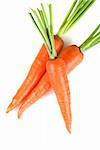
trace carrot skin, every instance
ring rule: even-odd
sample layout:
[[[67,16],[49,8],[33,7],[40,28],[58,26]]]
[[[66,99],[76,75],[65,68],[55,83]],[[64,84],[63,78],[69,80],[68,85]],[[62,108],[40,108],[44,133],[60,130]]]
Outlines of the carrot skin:
[[[51,89],[51,85],[49,81],[49,78],[47,72],[43,75],[43,76],[39,82],[36,86],[31,92],[24,100],[22,104],[19,109],[18,114],[18,118],[20,118],[23,112],[34,103],[38,100]],[[79,64],[80,64],[83,59],[83,55],[78,47],[74,45],[70,45],[72,46],[67,46],[69,47],[62,49],[64,50],[60,53],[60,57],[63,58],[66,64],[66,73],[68,74]]]
[[[18,114],[18,118],[20,118],[23,112],[34,103],[43,96],[46,92],[50,90],[51,86],[50,81],[49,83],[48,79],[49,81],[47,71],[43,76],[40,81],[37,85],[31,92],[24,100],[22,104],[19,109]]]
[[[61,59],[62,57],[66,64],[66,72],[67,74],[71,72],[75,67],[76,69],[76,65],[77,67],[82,61],[84,56],[79,47],[75,45],[70,45],[72,46],[69,46],[63,49],[60,55]]]
[[[65,122],[66,127],[69,132],[71,132],[71,124],[72,118],[70,104],[70,92],[68,80],[66,76],[66,66],[64,60],[61,58],[56,58],[58,59],[50,60],[48,61],[46,65],[47,72],[49,77],[49,80],[51,84],[51,86],[53,89],[56,95],[58,101],[58,105],[59,104],[62,115]]]
[[[7,109],[7,112],[11,111],[13,109],[18,105],[21,103],[21,102],[29,93],[36,85],[39,81],[41,77],[42,77],[46,70],[46,62],[47,62],[49,58],[45,45],[43,44],[34,62],[33,63],[27,76],[23,83],[19,89],[16,94],[13,98],[12,102],[10,104]],[[64,43],[63,43],[62,39],[58,38],[60,37],[55,36],[54,38],[55,40],[55,48],[58,54],[59,52],[62,48]]]

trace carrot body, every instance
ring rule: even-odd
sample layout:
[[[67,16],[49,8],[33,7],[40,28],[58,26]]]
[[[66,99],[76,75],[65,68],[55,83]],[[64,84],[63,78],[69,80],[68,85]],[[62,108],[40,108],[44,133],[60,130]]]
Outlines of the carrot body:
[[[20,118],[22,113],[30,106],[34,103],[40,98],[47,92],[51,89],[51,85],[49,81],[49,78],[47,72],[43,75],[43,76],[39,82],[36,86],[31,92],[24,100],[22,104],[19,109],[18,116]],[[83,59],[83,55],[78,47],[74,45],[70,45],[72,46],[67,46],[69,47],[62,49],[64,50],[60,53],[60,57],[63,58],[66,64],[66,72],[67,74],[73,70]]]
[[[48,61],[46,65],[46,67],[49,78],[51,85],[51,86],[53,89],[56,95],[58,101],[58,105],[59,104],[62,115],[65,122],[66,127],[70,133],[71,131],[71,123],[72,119],[71,115],[70,100],[70,92],[69,87],[68,80],[66,76],[66,66],[64,60],[61,58],[56,58],[58,59],[50,60]]]
[[[39,82],[36,86],[31,92],[24,100],[22,104],[19,109],[18,114],[18,118],[20,118],[23,112],[34,103],[40,98],[48,91],[50,90],[51,84],[50,84],[47,72],[43,75],[43,76]]]
[[[63,49],[60,55],[61,59],[62,57],[66,64],[66,72],[67,74],[73,70],[76,66],[80,64],[83,59],[83,54],[80,49],[80,48],[75,45],[70,45],[72,46],[69,46]]]
[[[11,111],[13,109],[18,105],[20,104],[20,103],[28,94],[36,85],[39,81],[41,77],[42,77],[46,70],[46,62],[47,62],[49,58],[45,45],[43,43],[43,45],[40,50],[33,64],[32,65],[30,70],[26,78],[21,86],[14,97],[13,98],[12,102],[11,103],[8,107],[7,112]],[[60,37],[55,36],[55,48],[58,54],[59,52],[62,48],[63,47],[63,43],[62,39],[58,38]]]

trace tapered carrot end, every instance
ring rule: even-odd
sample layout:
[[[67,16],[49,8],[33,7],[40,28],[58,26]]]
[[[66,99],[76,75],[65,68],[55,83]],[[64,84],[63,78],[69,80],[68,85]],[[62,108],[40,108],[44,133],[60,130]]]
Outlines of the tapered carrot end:
[[[16,106],[16,99],[13,99],[9,106],[8,107],[6,111],[6,113],[8,113],[13,110]]]
[[[6,112],[7,113],[9,113],[12,109],[12,105],[10,104],[7,109]]]
[[[22,112],[18,111],[18,119],[20,119],[22,115]]]
[[[71,123],[68,123],[66,126],[68,132],[71,134]]]
[[[71,128],[67,128],[68,131],[71,135]]]
[[[16,106],[11,103],[8,107],[6,111],[6,113],[8,113],[14,109],[15,107]]]
[[[20,119],[23,113],[23,108],[21,106],[18,111],[18,119]]]

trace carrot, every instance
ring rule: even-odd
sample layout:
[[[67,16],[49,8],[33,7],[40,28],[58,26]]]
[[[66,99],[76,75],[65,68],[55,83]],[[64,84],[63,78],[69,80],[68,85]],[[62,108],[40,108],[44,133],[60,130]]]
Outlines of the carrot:
[[[68,131],[71,132],[71,122],[72,118],[71,116],[70,99],[70,93],[69,88],[68,79],[66,79],[66,72],[65,68],[66,70],[65,62],[62,58],[58,57],[57,56],[56,52],[53,48],[52,52],[54,57],[53,60],[50,56],[51,60],[48,60],[47,65],[46,63],[46,68],[49,78],[49,80],[53,89],[55,93],[61,110],[64,121]],[[97,27],[85,42],[83,42],[83,44],[79,47],[84,51],[85,51],[91,47],[97,44],[98,43],[100,43],[100,25],[97,26]]]
[[[53,60],[48,61],[46,66],[47,70],[47,71],[51,85],[57,97],[58,102],[62,113],[62,115],[64,119],[66,127],[67,128],[70,133],[71,131],[71,123],[72,119],[71,115],[70,100],[70,92],[69,88],[68,79],[66,77],[66,72],[65,70],[66,68],[64,60],[62,58],[58,58]]]
[[[58,56],[62,58],[63,58],[64,62],[65,60],[66,66],[66,74],[68,74],[77,66],[82,62],[83,58],[84,55],[83,55],[82,51],[79,47],[75,45],[70,45],[72,46],[69,46],[63,49],[60,55]]]
[[[66,127],[70,133],[71,131],[71,122],[72,118],[71,116],[70,99],[70,93],[68,79],[66,77],[66,66],[64,60],[62,58],[58,57],[54,46],[53,26],[52,15],[52,6],[53,5],[49,4],[49,19],[50,17],[49,22],[47,18],[46,21],[46,22],[48,26],[47,25],[47,29],[49,33],[50,34],[47,34],[51,47],[50,50],[48,47],[47,50],[47,51],[50,57],[50,60],[47,61],[46,66],[47,73],[49,77],[49,80],[54,91],[56,95],[60,108],[63,118],[65,122]],[[47,43],[47,42],[44,41],[47,47],[48,46]]]
[[[87,39],[81,44],[80,48],[75,45],[72,45],[68,47],[63,49],[63,50],[60,54],[60,58],[63,58],[64,62],[65,60],[66,66],[66,72],[67,74],[75,68],[83,59],[83,52],[94,46],[100,42],[100,35],[99,28],[100,30],[100,25],[97,26],[97,27]],[[23,112],[30,106],[34,103],[41,97],[49,90],[51,89],[51,85],[48,78],[48,74],[46,72],[40,81],[37,85],[28,96],[28,97],[25,98],[23,103],[19,109],[18,113],[18,117],[20,118]]]
[[[49,81],[48,75],[46,72],[42,77],[38,84],[37,85],[31,92],[28,96],[24,98],[23,102],[20,107],[18,113],[18,118],[20,118],[23,112],[34,103],[40,98],[49,90],[50,90],[51,86],[50,82]]]
[[[34,103],[39,99],[48,91],[51,89],[51,85],[49,81],[49,78],[47,72],[42,76],[42,78],[41,79],[37,85],[26,98],[24,98],[23,102],[20,107],[18,113],[18,118],[20,118],[23,112]],[[66,66],[66,74],[68,74],[83,60],[83,55],[79,48],[75,45],[71,45],[71,46],[66,47],[68,48],[64,48],[60,54],[60,58],[63,58],[64,62],[65,60]]]
[[[24,98],[25,98],[32,89],[33,88],[34,88],[39,81],[42,76],[45,72],[46,67],[45,69],[45,67],[46,63],[49,58],[45,45],[43,43],[43,45],[40,50],[35,60],[32,65],[30,70],[25,80],[17,92],[15,96],[14,96],[12,101],[10,105],[8,106],[7,111],[8,112],[15,108],[17,104],[18,106],[19,104],[23,99]],[[62,49],[63,45],[63,41],[57,36],[55,36],[55,46],[57,53]]]
[[[66,65],[63,59],[57,56],[57,54],[54,47],[53,29],[52,14],[52,5],[49,5],[50,24],[48,27],[48,29],[50,25],[51,29],[50,27],[51,37],[50,41],[51,45],[51,52],[48,48],[47,50],[50,57],[50,61],[49,59],[46,64],[46,68],[49,79],[51,86],[53,89],[56,95],[58,102],[63,118],[65,122],[66,127],[70,134],[71,132],[71,126],[72,118],[70,104],[70,93],[69,84],[68,80],[66,76]]]
[[[38,10],[40,17],[40,19],[36,12],[37,11],[32,10],[32,11],[40,25],[40,27],[37,26],[36,22],[32,16],[32,15],[30,12],[29,14],[34,24],[38,29],[44,40],[47,44],[46,47],[43,45],[38,54],[33,64],[32,65],[30,70],[26,78],[21,86],[17,92],[9,106],[8,105],[7,112],[8,112],[12,110],[23,101],[24,98],[27,97],[27,96],[36,85],[39,81],[45,72],[45,69],[46,63],[49,57],[48,56],[47,51],[46,53],[46,48],[49,49],[50,49],[50,45],[49,40],[46,34],[48,25],[43,5],[41,3],[42,9],[43,10]],[[61,26],[58,31],[57,36],[55,36],[55,46],[57,53],[62,49],[63,45],[63,41],[61,40],[61,36],[62,36],[77,22],[94,2],[94,0],[87,0],[83,1],[79,0],[75,0],[72,5],[63,22]],[[50,32],[48,31],[49,36],[50,36]]]

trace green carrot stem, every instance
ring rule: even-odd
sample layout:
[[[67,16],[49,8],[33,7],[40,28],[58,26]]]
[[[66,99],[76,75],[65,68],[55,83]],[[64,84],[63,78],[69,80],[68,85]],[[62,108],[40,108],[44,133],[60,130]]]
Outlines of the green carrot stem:
[[[99,29],[100,31],[100,23],[95,29],[89,36],[81,45],[82,46],[95,36],[95,38],[97,34],[98,36],[98,31],[100,34]]]
[[[46,31],[43,25],[44,25],[42,21],[43,20],[40,20],[39,16],[38,16],[36,11],[32,9],[31,9],[34,15],[39,23],[40,26],[43,32],[47,32]]]
[[[61,31],[63,27],[66,23],[73,10],[75,7],[78,0],[74,0],[74,1],[71,6],[63,21],[59,29],[59,31]]]
[[[49,4],[49,14],[50,26],[50,31],[53,35],[53,25],[52,27],[53,22],[52,17],[52,6],[53,5]]]
[[[54,45],[54,38],[53,27],[52,12],[52,6],[53,5],[49,4],[49,22],[43,5],[42,3],[41,5],[42,9],[41,10],[37,9],[38,13],[37,15],[37,12],[35,10],[31,9],[33,14],[34,14],[35,17],[37,21],[37,24],[31,13],[29,13],[33,22],[35,26],[38,30],[42,37],[47,48],[48,53],[51,59],[53,59],[57,56],[56,51]],[[39,13],[39,17],[38,15]]]
[[[41,4],[42,12],[43,14],[46,26],[47,29],[49,25],[48,24],[48,20],[44,7],[42,3]]]
[[[42,10],[39,10],[37,7],[38,14],[39,12],[40,17],[46,31],[46,26],[43,14]]]
[[[38,32],[42,31],[41,32],[44,37],[49,48],[49,51],[51,46],[50,44],[46,33],[46,29],[44,28],[42,23],[40,19],[35,10],[31,9],[34,15],[38,22],[39,26],[37,27],[41,30]],[[33,19],[33,23],[35,21],[35,26],[37,24],[35,20],[35,19],[34,20],[32,16],[31,19]]]
[[[86,8],[86,11],[85,9],[81,15],[80,13],[80,15],[77,20],[77,17],[76,20],[66,29],[64,34],[69,30],[73,27],[71,26],[75,26],[74,25],[85,13],[91,6],[93,3],[93,2],[89,5],[90,6]]]
[[[42,11],[41,9],[44,20],[45,24],[46,32],[45,36],[47,36],[48,42],[50,46],[49,50],[51,51],[51,45],[50,36],[49,27],[48,20],[44,7],[42,3],[41,2]],[[40,26],[40,22],[38,22],[39,24]]]
[[[91,47],[90,48],[96,45],[96,44],[100,43],[100,39],[99,37],[96,41],[92,42]]]
[[[39,14],[42,21],[45,27],[46,33],[47,34],[50,45],[51,47],[51,43],[49,35],[51,35],[48,33],[50,33],[48,29],[49,29],[48,20],[45,19],[45,17],[46,13],[45,16],[43,11],[38,9]],[[44,7],[43,6],[43,8],[44,8]]]
[[[43,15],[45,20],[45,23],[46,23],[47,33],[48,34],[49,40],[51,46],[51,51],[52,51],[52,59],[55,58],[57,56],[54,45],[53,22],[52,22],[52,5],[51,4],[49,4],[49,17],[50,19],[49,20],[50,20],[50,25],[49,25],[49,22],[43,4],[41,4],[41,7],[42,7],[42,12],[43,12]],[[51,28],[52,28],[52,29]],[[52,30],[52,31],[51,31]]]
[[[87,50],[95,45],[95,43],[98,43],[100,39],[100,36],[99,38],[93,39],[88,42],[83,48],[81,47],[82,52],[83,51],[86,51]]]
[[[81,47],[85,47],[93,38],[97,38],[95,37],[100,35],[100,31],[99,33],[97,33],[100,27],[100,25],[98,25],[96,29],[91,33],[93,34],[89,34],[91,35],[81,44]],[[96,36],[96,34],[97,34],[97,35]],[[95,35],[95,36],[94,37],[94,35]]]
[[[49,13],[50,27],[50,32],[51,40],[52,50],[52,54],[54,55],[54,59],[57,55],[54,45],[54,38],[53,25],[52,12],[52,6],[53,5],[49,4]]]
[[[100,28],[100,23],[96,28],[92,33],[93,34],[90,34],[89,38],[93,37],[98,31]]]
[[[71,28],[83,15],[90,7],[95,1],[96,0],[80,0],[76,5],[76,7],[74,7],[74,12],[73,10],[72,15],[71,13],[69,17],[66,21],[66,23],[64,19],[65,24],[62,25],[64,26],[61,25],[62,28],[60,28],[57,34],[57,35],[61,37],[63,35],[70,29],[71,29]]]
[[[98,35],[100,32],[98,33],[98,31],[100,29],[100,25],[97,26],[96,29],[92,32],[92,34],[89,35],[89,37],[83,43],[83,44],[80,45],[83,47],[85,45],[88,43],[89,40],[91,40],[93,37],[96,36],[96,33]],[[97,33],[98,33],[98,34]]]
[[[79,8],[81,9],[77,12],[79,13],[76,13],[76,14],[69,23],[66,28],[64,32],[65,33],[76,23],[77,19],[79,20],[90,7],[94,2],[95,1],[91,1],[91,4],[90,1],[86,1],[88,2],[84,3],[83,7],[82,5],[83,8]]]
[[[49,30],[47,29],[49,29],[48,24],[48,20],[45,19],[45,15],[47,14],[44,15],[43,11],[38,9],[37,7],[37,9],[39,14],[45,28],[46,34],[47,37],[50,44],[50,47],[51,47],[50,34]],[[52,48],[50,48],[50,51],[51,51]],[[43,6],[43,8],[44,8],[44,7]]]
[[[50,46],[51,44],[51,48],[52,50],[51,40],[51,36],[49,24],[48,20],[44,7],[44,6],[41,2],[41,6],[44,19],[47,31],[47,35],[49,40]]]
[[[100,43],[100,30],[99,32],[100,28],[100,26],[99,24],[96,28],[90,35],[80,46],[81,51],[83,52],[96,45],[96,44]]]
[[[64,34],[64,32],[69,22],[70,23],[74,16],[76,15],[76,14],[79,11],[80,8],[83,4],[82,0],[81,0],[77,3],[77,5],[73,13],[70,15],[69,19],[66,21],[66,23],[63,25],[62,29],[58,32],[59,36],[61,35],[62,36]],[[75,5],[75,4],[74,5]],[[75,7],[75,6],[74,7]]]
[[[86,42],[82,45],[85,46],[89,44],[87,43],[94,42],[94,40],[98,40],[96,39],[100,38],[100,32],[98,33],[94,36],[85,41]]]
[[[96,38],[100,36],[100,32],[97,33],[97,34],[92,37],[95,38],[96,36]]]
[[[48,37],[47,39],[46,36],[42,33],[40,28],[38,26],[36,22],[31,13],[29,13],[30,16],[34,24],[34,25],[37,29],[41,36],[44,41],[48,51],[49,56],[51,56],[50,49],[50,48],[47,41],[48,41]]]

